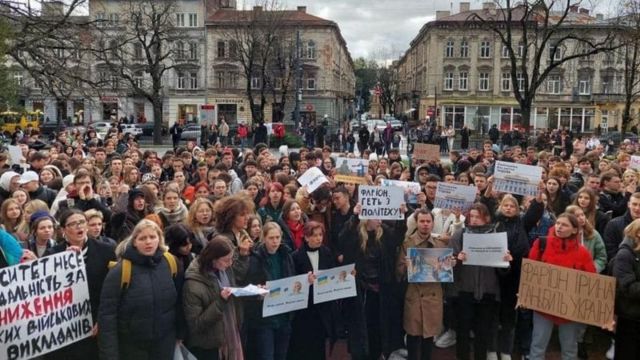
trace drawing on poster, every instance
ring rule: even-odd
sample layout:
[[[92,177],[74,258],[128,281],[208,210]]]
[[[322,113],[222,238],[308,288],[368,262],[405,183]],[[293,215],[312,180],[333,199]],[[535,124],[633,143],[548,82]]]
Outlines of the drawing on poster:
[[[529,196],[533,196],[537,195],[539,182],[542,178],[542,168],[535,166],[499,161],[495,163],[494,182],[493,186],[496,191]]]
[[[437,208],[465,211],[471,207],[475,201],[477,192],[477,188],[474,186],[468,186],[455,184],[451,184],[442,182],[438,182],[437,185],[434,207]]]
[[[366,176],[368,172],[368,167],[369,161],[364,159],[338,157],[336,163],[336,174],[333,178],[339,182],[362,184],[367,184]]]
[[[418,201],[417,196],[421,192],[421,188],[420,184],[416,182],[412,182],[395,180],[382,179],[380,184],[385,187],[390,186],[394,186],[399,187],[404,189],[404,195],[405,203],[410,204],[417,204]]]
[[[407,255],[409,262],[407,269],[408,283],[416,283],[437,282],[448,283],[453,282],[453,262],[452,260],[453,250],[449,248],[407,248]]]

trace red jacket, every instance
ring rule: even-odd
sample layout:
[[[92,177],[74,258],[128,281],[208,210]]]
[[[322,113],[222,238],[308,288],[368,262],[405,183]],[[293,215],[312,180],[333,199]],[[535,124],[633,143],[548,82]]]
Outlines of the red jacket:
[[[239,127],[238,125],[238,130],[237,130],[239,138],[246,138],[248,135],[248,130],[246,126],[242,125],[240,125]]]
[[[529,259],[540,261],[551,264],[583,271],[595,273],[596,271],[592,257],[588,250],[579,242],[577,236],[567,239],[561,239],[555,236],[555,225],[549,229],[545,250],[540,258],[539,239],[535,240],[529,254]],[[568,320],[541,313],[556,324],[562,324],[570,321]]]

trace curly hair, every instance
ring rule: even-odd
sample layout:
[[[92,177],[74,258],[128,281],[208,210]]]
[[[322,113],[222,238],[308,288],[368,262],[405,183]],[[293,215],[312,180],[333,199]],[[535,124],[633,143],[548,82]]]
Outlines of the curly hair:
[[[231,231],[231,227],[236,217],[247,212],[247,214],[254,212],[254,203],[246,195],[238,194],[237,195],[229,196],[217,201],[215,205],[215,215],[216,229],[221,233],[226,233]]]

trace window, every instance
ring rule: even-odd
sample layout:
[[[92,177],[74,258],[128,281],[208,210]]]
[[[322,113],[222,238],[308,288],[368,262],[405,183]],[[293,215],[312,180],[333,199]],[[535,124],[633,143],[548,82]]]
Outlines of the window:
[[[188,84],[190,89],[197,89],[198,87],[198,76],[197,72],[190,72],[189,75],[189,84]]]
[[[238,57],[238,44],[235,40],[231,40],[230,42],[229,40],[229,57],[232,59],[237,59]]]
[[[236,88],[238,87],[238,83],[239,75],[237,72],[229,72],[229,87],[232,88]]]
[[[485,40],[481,42],[480,47],[480,58],[489,58],[491,55],[490,46],[490,42],[487,40]]]
[[[501,88],[502,91],[511,91],[511,74],[509,73],[502,73]]]
[[[116,41],[115,40],[111,40],[109,43],[109,47],[108,52],[110,60],[111,59],[116,59],[118,54],[117,53],[117,48],[118,46]]]
[[[142,88],[143,86],[144,76],[142,71],[136,71],[133,76],[134,78],[134,82],[137,87]]]
[[[509,48],[505,45],[503,45],[501,55],[502,53],[502,58],[509,58]]]
[[[189,27],[196,27],[198,26],[197,13],[189,13],[188,15],[189,23]]]
[[[14,73],[13,76],[14,81],[16,86],[20,87],[23,86],[24,78],[22,73]]]
[[[119,79],[117,75],[113,74],[111,74],[110,79],[111,86],[113,89],[117,89],[119,86]]]
[[[550,94],[560,94],[561,90],[561,76],[559,75],[550,75],[547,81],[547,92]]]
[[[197,60],[198,58],[198,43],[194,42],[193,42],[189,44],[189,58],[193,60]]]
[[[445,47],[445,57],[449,58],[454,56],[454,44],[453,40],[448,40]]]
[[[225,56],[225,42],[223,41],[218,41],[217,46],[217,57],[220,58],[224,58]]]
[[[615,60],[615,55],[614,51],[609,51],[604,53],[604,60],[603,60],[605,64],[613,64]]]
[[[460,47],[460,57],[465,58],[467,58],[469,55],[469,46],[467,41],[466,40],[462,40]]]
[[[142,44],[138,43],[135,43],[133,46],[133,55],[134,59],[138,59],[139,60],[143,58],[143,51]]]
[[[306,58],[309,59],[315,59],[316,57],[316,47],[314,41],[310,40],[307,45],[306,52]]]
[[[524,53],[524,43],[522,42],[520,42],[518,46],[518,57],[522,57]]]
[[[260,89],[261,87],[261,79],[258,77],[252,77],[251,80],[251,88],[254,89]]]
[[[488,91],[490,82],[489,79],[489,73],[484,72],[480,72],[482,73],[479,73],[479,90],[482,91]]]
[[[109,16],[109,25],[112,26],[118,26],[119,22],[119,14],[115,13],[110,13]]]
[[[181,71],[178,72],[177,73],[177,88],[180,89],[184,89],[186,84],[186,83],[185,73]]]
[[[96,13],[95,18],[98,27],[99,26],[105,26],[106,14],[103,12],[98,12],[100,13]]]
[[[591,80],[589,75],[581,75],[579,79],[578,88],[579,86],[578,91],[579,95],[590,95],[591,93]]]
[[[179,27],[185,27],[185,14],[181,13],[177,13],[176,16],[176,26]]]
[[[468,72],[464,71],[463,71],[459,73],[459,90],[463,91],[467,91],[468,89]]]
[[[185,46],[183,42],[182,41],[178,41],[176,44],[175,55],[176,59],[183,59],[185,56]]]
[[[453,90],[454,75],[453,72],[447,72],[445,73],[444,82],[444,90]]]
[[[54,56],[61,59],[64,58],[64,48],[53,48],[53,50]]]
[[[308,77],[307,80],[307,89],[310,90],[315,90],[316,88],[316,81],[315,77]]]
[[[521,92],[525,91],[525,81],[524,74],[522,73],[517,73],[516,75],[518,86],[518,90]]]
[[[219,72],[216,73],[217,81],[218,88],[225,88],[225,73],[221,71]]]
[[[549,47],[549,57],[550,61],[560,61],[562,58],[562,49],[556,44],[550,44]]]

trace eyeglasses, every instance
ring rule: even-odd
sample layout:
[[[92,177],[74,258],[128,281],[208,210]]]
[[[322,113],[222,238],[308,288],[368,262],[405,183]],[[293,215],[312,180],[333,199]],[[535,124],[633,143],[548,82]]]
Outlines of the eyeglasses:
[[[66,227],[73,228],[78,228],[83,226],[87,224],[87,221],[85,220],[79,220],[81,221],[77,221],[66,224]]]

